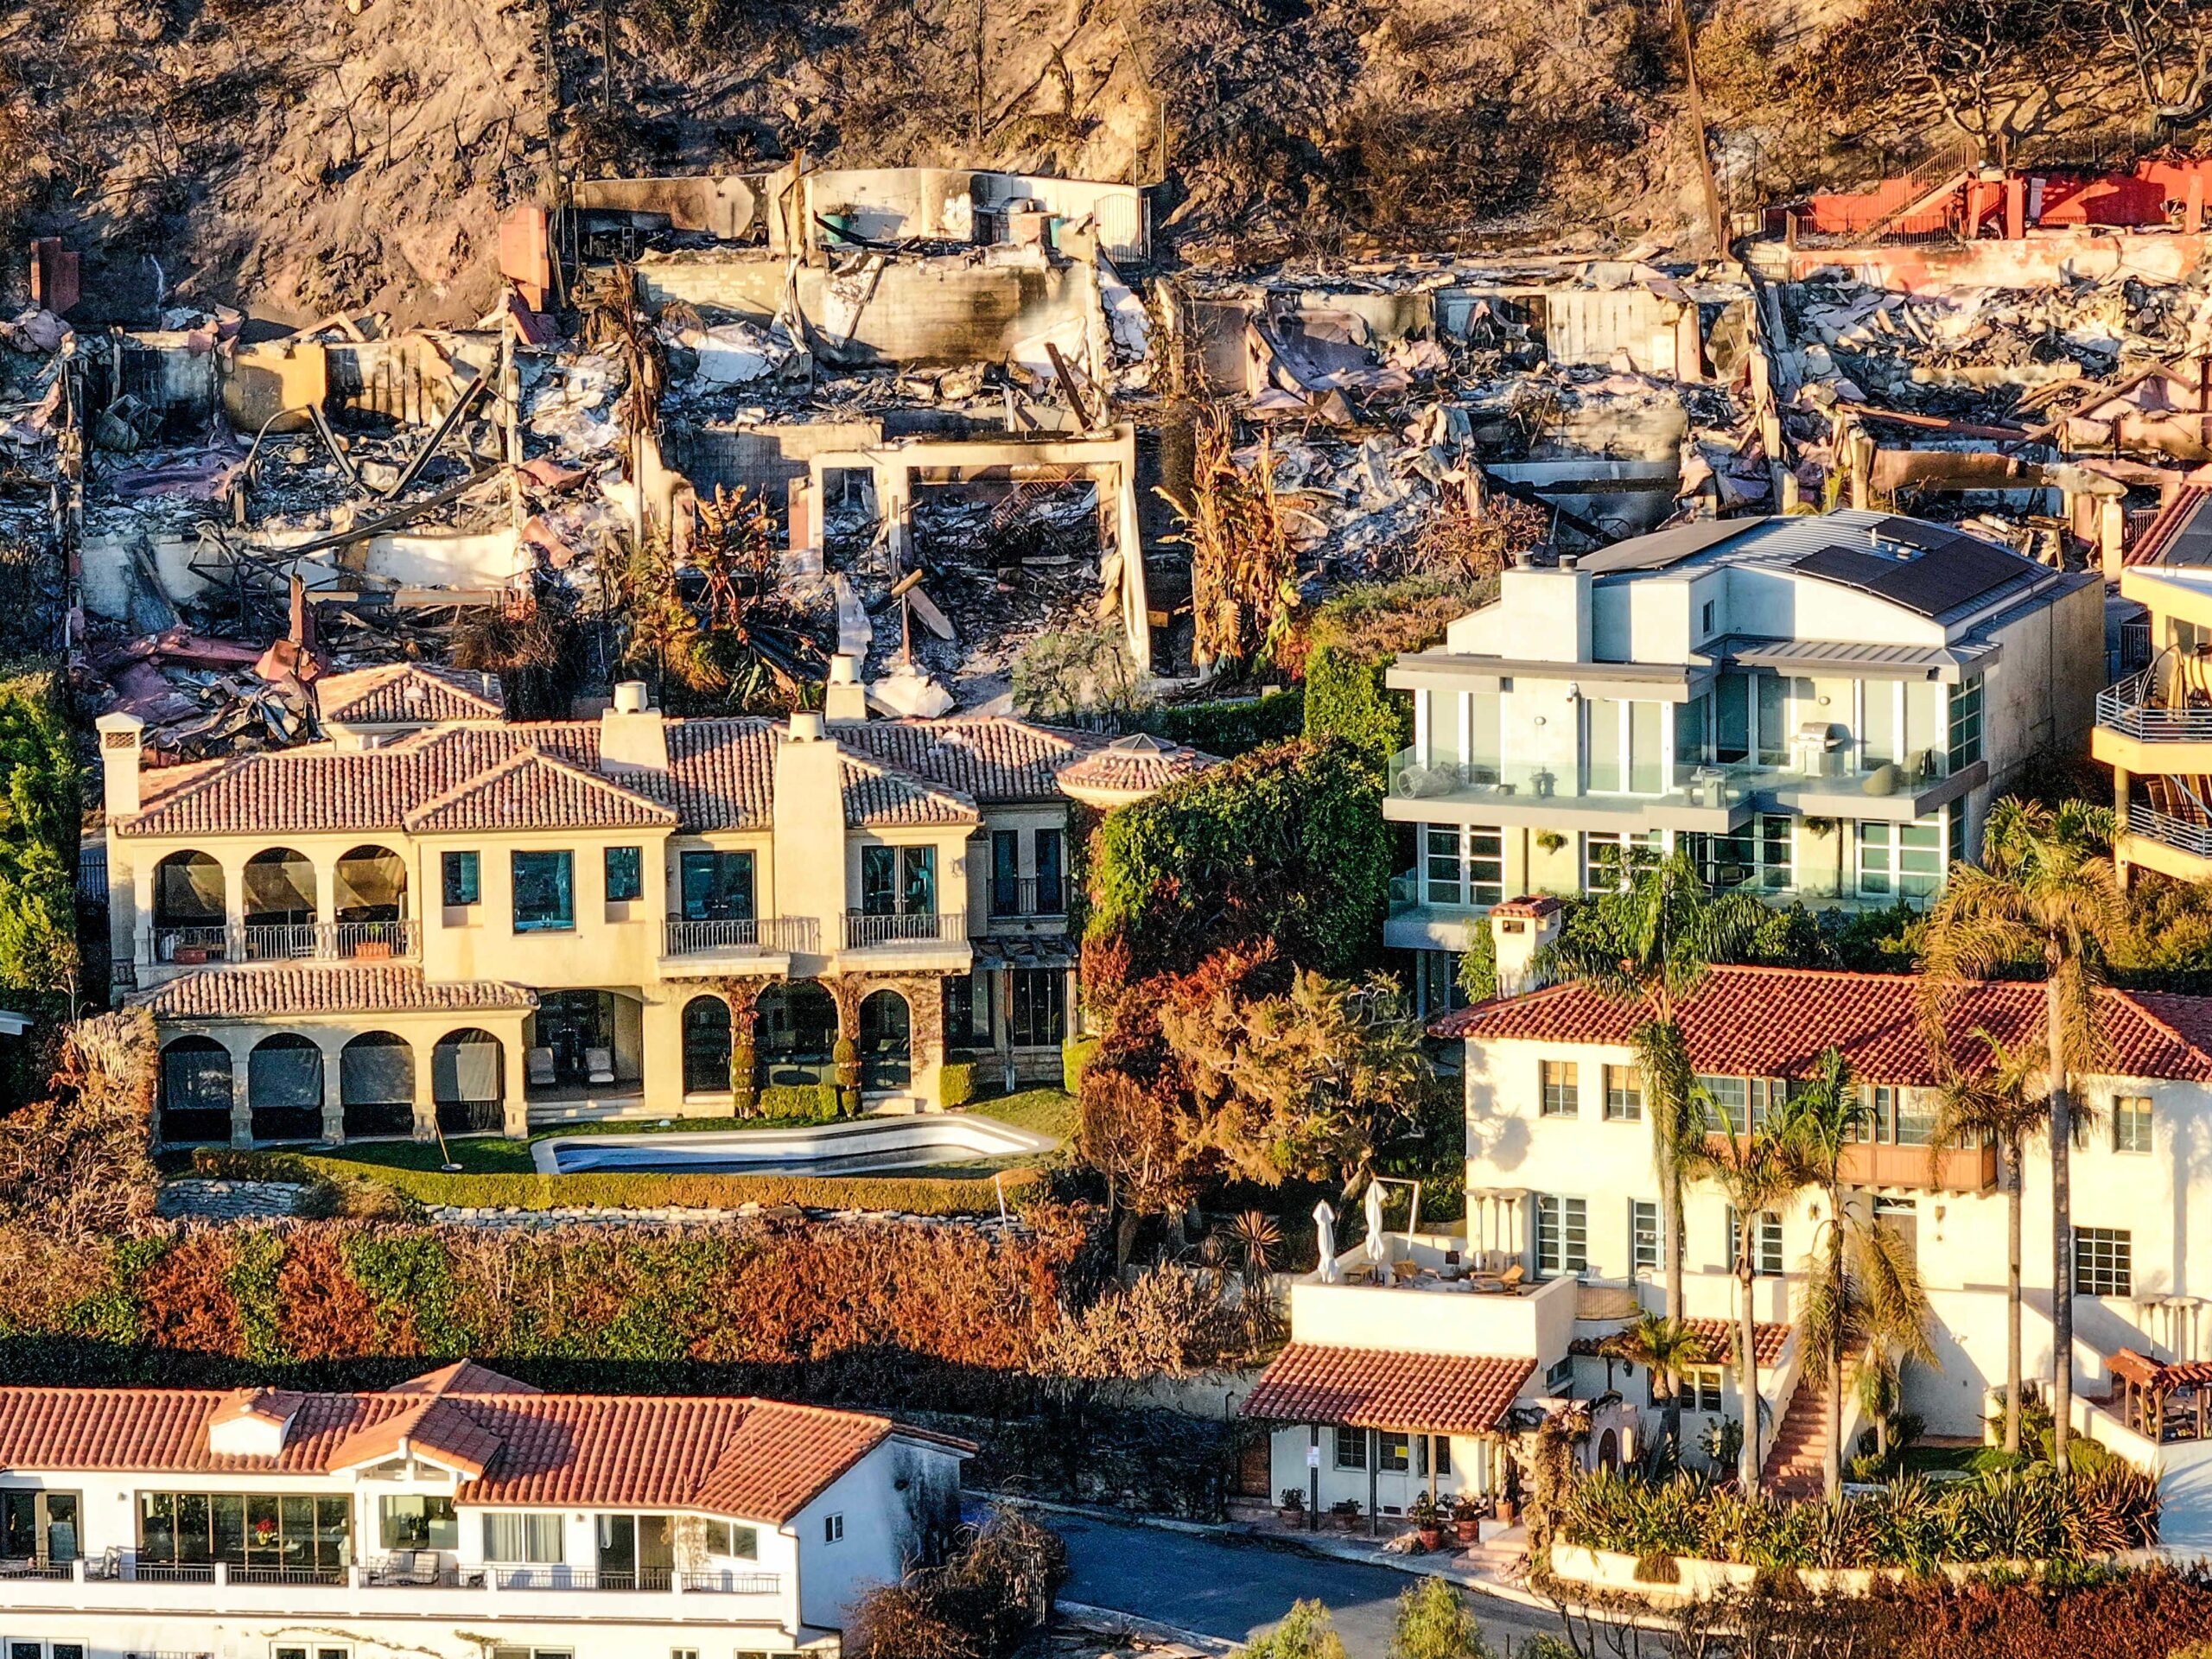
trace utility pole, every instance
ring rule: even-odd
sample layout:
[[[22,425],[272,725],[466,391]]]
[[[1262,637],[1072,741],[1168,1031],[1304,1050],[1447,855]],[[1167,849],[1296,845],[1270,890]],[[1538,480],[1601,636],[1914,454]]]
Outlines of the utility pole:
[[[1710,232],[1715,258],[1725,259],[1728,256],[1729,238],[1707,141],[1707,126],[1694,60],[1694,41],[1687,0],[1675,0],[1675,13],[1687,87],[1688,109],[1694,131]]]

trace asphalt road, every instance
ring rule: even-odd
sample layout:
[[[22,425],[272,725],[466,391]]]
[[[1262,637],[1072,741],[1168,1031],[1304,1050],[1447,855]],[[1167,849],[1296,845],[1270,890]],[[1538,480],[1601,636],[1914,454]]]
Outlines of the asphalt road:
[[[1329,1607],[1351,1659],[1387,1659],[1397,1597],[1414,1580],[1394,1570],[1306,1554],[1294,1548],[1117,1524],[1085,1517],[1046,1516],[1067,1543],[1072,1576],[1062,1593],[1068,1600],[1122,1611],[1224,1639],[1243,1641],[1274,1624],[1299,1599],[1319,1599]],[[1560,1633],[1554,1616],[1486,1598],[1478,1603],[1484,1636],[1495,1649],[1515,1649],[1535,1632]]]

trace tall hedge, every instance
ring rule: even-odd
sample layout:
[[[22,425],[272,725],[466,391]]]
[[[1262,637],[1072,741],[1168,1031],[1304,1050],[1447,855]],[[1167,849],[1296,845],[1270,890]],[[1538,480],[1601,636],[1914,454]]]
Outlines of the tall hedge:
[[[79,961],[76,933],[75,882],[81,819],[81,778],[55,675],[44,668],[0,672],[0,989],[63,992],[73,986]]]
[[[1305,632],[1305,734],[1310,739],[1341,738],[1357,746],[1372,761],[1378,780],[1389,757],[1413,741],[1410,700],[1387,689],[1385,677],[1396,655],[1440,643],[1450,621],[1495,597],[1495,583],[1475,584],[1454,578],[1419,575],[1384,583],[1361,584],[1346,589],[1319,607]]]
[[[1261,696],[1177,704],[1157,704],[1134,714],[1126,722],[1131,729],[1146,732],[1225,758],[1240,755],[1262,745],[1299,736],[1306,728],[1302,692],[1294,688]]]
[[[1266,747],[1108,816],[1095,837],[1086,939],[1126,950],[1128,979],[1186,971],[1223,946],[1274,941],[1291,961],[1335,976],[1355,972],[1376,951],[1390,874],[1391,845],[1368,758],[1349,741],[1300,741]]]

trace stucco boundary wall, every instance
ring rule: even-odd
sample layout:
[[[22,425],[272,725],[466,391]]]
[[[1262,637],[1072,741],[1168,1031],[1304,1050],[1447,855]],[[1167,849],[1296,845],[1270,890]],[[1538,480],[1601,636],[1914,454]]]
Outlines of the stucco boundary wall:
[[[1648,1582],[1637,1578],[1637,1556],[1568,1544],[1555,1544],[1551,1550],[1550,1576],[1558,1581],[1610,1593],[1634,1595],[1656,1606],[1675,1606],[1752,1587],[1764,1569],[1745,1564],[1672,1556],[1679,1578],[1675,1583]],[[1795,1569],[1796,1580],[1809,1593],[1866,1596],[1879,1583],[1903,1583],[1916,1576],[1905,1568],[1804,1568]],[[1967,1563],[1942,1563],[1940,1571],[1956,1584],[1985,1576],[2040,1576],[2047,1562],[2008,1560]],[[2120,1552],[2098,1559],[2107,1566],[2142,1568],[2170,1560],[2168,1551],[2152,1548]]]

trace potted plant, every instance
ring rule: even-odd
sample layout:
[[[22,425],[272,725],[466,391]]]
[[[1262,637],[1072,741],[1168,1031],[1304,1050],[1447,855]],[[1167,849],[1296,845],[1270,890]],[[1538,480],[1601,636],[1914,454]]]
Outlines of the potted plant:
[[[1463,1492],[1458,1497],[1452,1507],[1452,1520],[1456,1538],[1462,1545],[1471,1545],[1479,1541],[1479,1523],[1483,1516],[1483,1507],[1471,1495]]]
[[[1285,1525],[1295,1527],[1302,1524],[1305,1517],[1305,1495],[1302,1489],[1294,1486],[1284,1488],[1280,1496],[1278,1508],[1278,1517]]]
[[[1424,1492],[1418,1497],[1409,1509],[1408,1516],[1415,1529],[1421,1548],[1425,1551],[1434,1551],[1441,1547],[1444,1530],[1443,1518],[1429,1496]]]
[[[1334,1527],[1338,1531],[1351,1533],[1356,1530],[1361,1516],[1361,1507],[1356,1500],[1347,1498],[1338,1501],[1332,1505],[1330,1511]]]

